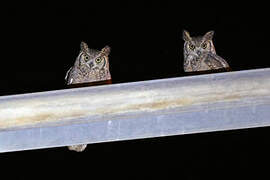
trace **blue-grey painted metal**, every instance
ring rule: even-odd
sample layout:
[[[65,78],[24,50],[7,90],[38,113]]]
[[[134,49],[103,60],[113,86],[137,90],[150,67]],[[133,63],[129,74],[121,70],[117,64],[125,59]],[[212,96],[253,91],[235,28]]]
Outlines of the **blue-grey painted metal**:
[[[0,97],[0,152],[6,152],[24,150],[65,146],[84,143],[88,144],[102,142],[154,137],[226,130],[270,126],[270,68],[262,69],[184,77],[139,82],[108,85],[93,87],[71,89]]]

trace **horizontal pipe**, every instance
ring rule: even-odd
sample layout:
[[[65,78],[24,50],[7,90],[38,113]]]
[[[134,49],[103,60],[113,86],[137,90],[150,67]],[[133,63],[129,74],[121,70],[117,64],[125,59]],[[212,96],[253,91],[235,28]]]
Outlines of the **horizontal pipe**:
[[[137,82],[107,85],[101,86],[69,89],[36,93],[0,97],[0,152],[4,152],[44,148],[72,145],[85,143],[89,144],[100,142],[123,140],[184,134],[225,130],[269,126],[270,122],[270,68],[262,69],[221,73],[165,79]]]

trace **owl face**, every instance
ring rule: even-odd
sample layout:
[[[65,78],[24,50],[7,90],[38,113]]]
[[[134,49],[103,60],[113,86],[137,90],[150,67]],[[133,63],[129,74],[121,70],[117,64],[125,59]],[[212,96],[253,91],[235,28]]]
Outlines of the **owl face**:
[[[210,31],[205,34],[204,36],[192,37],[190,35],[187,31],[184,30],[183,33],[183,38],[185,42],[184,45],[184,53],[185,57],[191,55],[195,57],[200,57],[207,53],[211,53],[216,54],[212,39],[214,34],[214,31]]]
[[[110,52],[110,48],[109,46],[105,46],[101,51],[90,49],[88,47],[86,43],[82,42],[81,45],[81,51],[78,57],[79,67],[82,68],[87,69],[88,72],[92,71],[96,71],[109,69],[109,65],[108,58]]]
[[[101,51],[92,49],[89,49],[86,43],[82,42],[81,45],[81,49],[79,54],[76,59],[74,66],[68,71],[66,76],[67,82],[68,84],[83,83],[99,81],[107,80],[111,79],[111,77],[109,67],[109,60],[110,48],[109,46],[105,46]]]

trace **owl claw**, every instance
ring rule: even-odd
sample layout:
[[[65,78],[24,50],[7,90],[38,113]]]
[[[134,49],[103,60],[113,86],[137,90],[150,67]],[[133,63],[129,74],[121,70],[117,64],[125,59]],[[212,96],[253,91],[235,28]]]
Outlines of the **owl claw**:
[[[68,149],[72,151],[80,152],[84,151],[87,146],[87,144],[82,144],[80,145],[76,145],[68,146]]]

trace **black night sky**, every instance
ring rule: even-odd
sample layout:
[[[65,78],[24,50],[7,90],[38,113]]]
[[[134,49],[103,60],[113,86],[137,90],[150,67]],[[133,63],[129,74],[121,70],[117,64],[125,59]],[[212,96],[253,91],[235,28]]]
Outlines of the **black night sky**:
[[[186,28],[192,35],[202,35],[211,29],[215,31],[214,42],[218,55],[226,59],[234,71],[270,67],[270,61],[267,55],[269,50],[268,35],[269,14],[265,4],[253,4],[246,2],[243,6],[220,2],[214,4],[192,1],[184,3],[160,2],[155,1],[139,2],[107,2],[103,1],[95,2],[85,3],[55,3],[15,4],[1,7],[1,48],[0,95],[8,95],[62,89],[66,88],[64,80],[66,71],[72,66],[80,50],[80,42],[85,41],[91,48],[100,49],[107,45],[111,46],[110,65],[113,83],[120,83],[165,78],[186,76],[183,70],[183,48],[182,31]],[[269,150],[269,128],[251,129],[230,131],[128,141],[122,142],[113,142],[89,145],[85,152],[81,153],[69,152],[66,147],[0,154],[0,161],[7,170],[11,168],[20,179],[27,179],[31,171],[39,172],[39,176],[45,176],[51,177],[53,173],[62,178],[72,177],[84,178],[84,176],[91,178],[93,172],[116,177],[121,176],[126,178],[135,177],[139,179],[161,176],[168,180],[173,175],[186,179],[200,179],[204,177],[216,177],[213,172],[223,176],[233,177],[234,172],[239,175],[256,174],[252,169],[270,161]],[[124,172],[129,173],[125,177]]]

